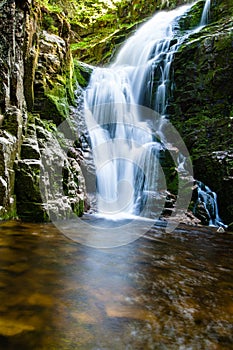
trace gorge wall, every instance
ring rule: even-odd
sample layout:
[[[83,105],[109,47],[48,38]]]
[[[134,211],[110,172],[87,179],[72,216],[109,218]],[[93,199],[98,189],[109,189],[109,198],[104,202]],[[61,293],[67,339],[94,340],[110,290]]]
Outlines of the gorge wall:
[[[80,167],[82,152],[69,108],[76,105],[74,91],[80,86],[84,86],[92,68],[84,70],[74,59],[79,59],[92,64],[105,64],[115,55],[117,48],[134,29],[145,19],[157,10],[175,6],[192,1],[170,0],[148,1],[146,6],[142,0],[123,1],[113,8],[107,9],[104,15],[94,21],[87,17],[82,20],[71,20],[65,11],[52,11],[40,1],[27,0],[23,1],[0,1],[0,220],[18,216],[24,220],[35,221],[46,221],[51,218],[50,211],[56,218],[69,217],[74,212],[80,216],[88,205],[85,190],[85,181]],[[173,62],[174,82],[173,94],[170,99],[169,114],[172,121],[184,139],[193,159],[195,178],[204,182],[217,193],[219,200],[220,215],[227,224],[233,222],[233,147],[232,143],[233,93],[233,57],[232,53],[233,41],[233,0],[212,0],[211,5],[211,13],[210,24],[197,35],[193,35],[185,42],[177,53]],[[57,167],[65,165],[62,179],[56,176],[55,158]],[[57,128],[66,120],[65,132]],[[65,145],[70,137],[72,147]],[[201,7],[205,1],[200,0]],[[45,191],[42,195],[41,185]],[[184,22],[184,29],[188,24]]]
[[[218,197],[220,216],[226,223],[231,223],[233,219],[233,142],[232,138],[233,132],[233,1],[211,0],[211,7],[209,25],[196,35],[191,36],[182,46],[175,56],[173,65],[174,75],[174,92],[170,102],[170,118],[182,136],[192,157],[194,170],[194,177],[203,182],[216,192]]]
[[[83,214],[85,198],[85,190],[84,181],[79,164],[80,151],[74,147],[69,153],[60,146],[66,142],[69,136],[57,131],[57,126],[66,119],[68,132],[72,134],[73,130],[70,121],[69,108],[74,102],[75,74],[69,47],[69,26],[67,22],[57,16],[59,35],[50,34],[43,30],[42,22],[43,16],[43,9],[32,1],[0,1],[0,121],[1,125],[0,132],[0,220],[18,216],[24,220],[35,221],[46,221],[50,219],[50,210],[55,218],[68,217],[74,212],[79,215]],[[57,175],[53,165],[64,167],[64,175],[62,180]],[[42,160],[42,154],[47,165],[45,170]],[[61,186],[63,190],[61,195]]]

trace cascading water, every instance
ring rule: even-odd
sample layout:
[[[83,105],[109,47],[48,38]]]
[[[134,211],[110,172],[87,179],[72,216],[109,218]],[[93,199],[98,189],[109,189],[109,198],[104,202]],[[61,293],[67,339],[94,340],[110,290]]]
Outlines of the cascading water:
[[[161,125],[166,112],[166,99],[169,82],[169,74],[172,57],[178,46],[178,40],[173,43],[175,33],[173,28],[177,18],[190,8],[190,4],[172,11],[159,13],[155,16],[140,29],[136,33],[125,45],[120,52],[115,62],[108,68],[96,68],[93,73],[84,97],[86,114],[86,121],[90,135],[97,175],[97,198],[98,212],[104,214],[117,214],[121,213],[139,214],[146,197],[148,201],[148,194],[154,195],[158,190],[159,165],[158,154],[161,149],[161,143],[155,141],[152,131],[141,114],[138,105],[149,105],[154,104],[154,108],[161,116],[158,122],[157,130],[161,130]],[[153,92],[155,69],[159,74],[157,93]],[[162,132],[159,138],[163,138]]]
[[[133,214],[149,217],[153,217],[152,213],[159,214],[154,207],[154,198],[158,197],[159,189],[166,188],[164,177],[160,171],[159,154],[162,148],[166,146],[167,140],[163,133],[163,127],[166,122],[168,97],[171,85],[170,78],[170,68],[174,54],[180,45],[191,32],[177,37],[178,19],[190,9],[193,5],[186,5],[171,11],[158,13],[145,24],[128,40],[119,53],[115,62],[109,68],[96,68],[93,72],[88,86],[84,95],[84,106],[86,114],[86,122],[89,132],[96,170],[97,186],[97,211],[104,216],[111,215]],[[146,106],[154,109],[159,115],[156,124],[156,138],[145,116],[146,112],[139,106]],[[178,171],[185,172],[185,159],[180,155],[181,161],[178,166]],[[207,0],[203,15],[206,19],[208,11],[208,0]],[[146,211],[144,205],[147,201]]]
[[[202,15],[200,25],[203,26],[207,24],[208,24],[209,21],[210,11],[211,0],[206,0]]]
[[[206,219],[208,222],[209,226],[213,226],[226,227],[222,222],[219,216],[218,209],[217,200],[217,196],[215,192],[211,191],[209,187],[199,181],[197,181],[197,187],[198,197],[194,210],[194,214],[196,210],[197,211],[198,211],[198,207],[200,203],[203,205],[205,211]]]

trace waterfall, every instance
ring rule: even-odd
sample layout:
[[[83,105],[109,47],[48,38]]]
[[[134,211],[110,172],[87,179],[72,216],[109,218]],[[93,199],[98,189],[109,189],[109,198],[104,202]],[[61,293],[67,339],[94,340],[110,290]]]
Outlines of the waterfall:
[[[201,19],[200,24],[200,26],[204,26],[204,25],[208,24],[209,20],[210,10],[211,0],[206,0],[205,3]]]
[[[160,189],[166,188],[164,176],[159,166],[159,154],[166,141],[162,132],[162,127],[166,120],[167,98],[170,87],[170,68],[173,56],[183,38],[175,38],[175,33],[177,26],[177,19],[189,9],[192,5],[186,5],[172,11],[158,13],[139,29],[124,45],[112,65],[106,68],[96,68],[92,74],[89,85],[85,92],[84,98],[86,117],[86,122],[89,132],[96,170],[97,184],[97,200],[98,212],[104,215],[134,214],[146,216],[151,216],[153,211],[157,213],[154,203]],[[145,114],[149,114],[139,106],[151,107],[160,114],[158,119],[152,121],[157,132],[158,143]],[[146,201],[146,211],[144,205]]]
[[[165,202],[163,190],[167,188],[163,172],[160,168],[159,156],[162,149],[167,149],[169,145],[163,130],[167,122],[167,102],[171,90],[170,69],[174,54],[182,43],[192,32],[177,36],[179,18],[187,12],[193,5],[188,4],[168,12],[160,12],[156,14],[137,31],[125,44],[120,51],[115,61],[108,67],[94,69],[88,86],[84,94],[84,103],[86,123],[90,137],[96,171],[97,203],[97,212],[105,217],[110,216],[138,215],[151,218],[158,217]],[[178,154],[177,172],[185,173],[185,158],[182,154]],[[151,108],[156,112],[158,117],[150,116],[147,107]],[[207,0],[205,6],[203,14],[206,18],[208,11],[209,1]]]

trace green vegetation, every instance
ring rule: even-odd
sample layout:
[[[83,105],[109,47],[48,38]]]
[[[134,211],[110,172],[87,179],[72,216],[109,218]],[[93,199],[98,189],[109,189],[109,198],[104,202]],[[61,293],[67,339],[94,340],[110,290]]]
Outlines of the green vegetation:
[[[72,34],[70,38],[71,49],[73,57],[88,63],[95,64],[103,64],[108,63],[116,50],[116,46],[124,41],[128,34],[132,32],[142,21],[150,16],[157,10],[170,8],[174,8],[178,5],[189,2],[189,0],[156,0],[158,1],[151,0],[147,1],[143,0],[97,0],[81,1],[75,0],[71,1],[65,0],[37,0],[37,4],[41,7],[42,13],[42,23],[44,28],[50,33],[59,35],[63,29],[59,22],[66,21],[68,24]],[[191,23],[189,23],[190,17],[183,20],[182,28],[192,27],[196,25],[198,17],[203,6],[203,0],[197,3],[197,9],[192,16]]]
[[[73,56],[83,61],[90,63],[107,63],[116,44],[122,42],[130,31],[145,18],[149,16],[160,6],[163,1],[159,1],[155,3],[151,0],[145,5],[145,2],[141,0],[135,0],[131,1],[125,0],[109,0],[83,1],[73,0],[75,1],[61,0],[37,0],[37,4],[40,6],[42,13],[42,25],[45,30],[53,34],[59,35],[63,29],[59,22],[67,21],[71,32],[70,43]]]
[[[61,1],[57,0],[37,0],[38,4],[45,7],[48,11],[63,15],[65,16],[69,23],[78,24],[82,27],[87,28],[90,24],[95,22],[98,19],[106,14],[109,9],[113,10],[117,9],[116,4],[122,2],[118,0],[107,0],[85,1],[80,1],[76,0],[72,1],[64,0]]]
[[[179,21],[179,25],[182,32],[183,31],[190,30],[198,26],[200,22],[202,14],[204,3],[204,1],[198,1],[184,16],[183,15]]]

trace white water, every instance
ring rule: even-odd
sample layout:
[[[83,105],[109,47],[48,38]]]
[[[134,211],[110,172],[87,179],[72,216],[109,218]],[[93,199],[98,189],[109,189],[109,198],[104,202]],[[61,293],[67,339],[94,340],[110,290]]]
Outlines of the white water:
[[[203,26],[207,24],[208,24],[209,21],[210,11],[211,0],[206,0],[202,15],[200,25]]]
[[[137,31],[135,35],[130,38],[123,47],[114,63],[108,68],[96,68],[93,73],[88,87],[85,93],[86,122],[88,127],[93,151],[97,177],[97,198],[98,212],[105,215],[115,215],[120,213],[139,214],[143,212],[145,202],[147,202],[147,212],[152,210],[151,206],[153,201],[148,200],[157,196],[158,186],[166,188],[164,180],[159,167],[158,154],[162,147],[160,143],[153,141],[153,133],[142,114],[147,113],[137,106],[140,105],[154,105],[154,109],[162,116],[157,121],[157,131],[161,128],[166,111],[166,98],[169,82],[169,74],[172,57],[179,43],[177,40],[172,44],[174,33],[173,27],[177,17],[185,13],[191,6],[187,5],[169,12],[161,12],[157,14]],[[156,93],[152,92],[153,83],[155,69],[158,69],[159,80]]]
[[[147,217],[158,217],[163,207],[165,199],[163,195],[166,185],[164,175],[160,168],[159,159],[160,150],[168,144],[163,132],[163,127],[166,122],[166,116],[167,102],[170,90],[170,69],[173,56],[181,43],[191,32],[182,37],[176,37],[177,19],[187,11],[193,5],[186,5],[172,11],[166,12],[160,12],[153,17],[136,32],[123,46],[115,62],[109,68],[96,68],[93,73],[88,87],[85,92],[84,100],[86,115],[86,122],[90,136],[96,170],[97,184],[97,212],[104,216],[140,215]],[[177,169],[182,173],[185,173],[185,159],[181,154]],[[159,116],[151,115],[146,108],[142,108],[141,105],[151,107],[157,112]],[[208,13],[207,0],[203,15]],[[160,142],[155,141],[155,130]]]
[[[203,203],[204,206],[209,217],[209,226],[214,226],[227,227],[222,222],[219,216],[218,209],[217,200],[217,196],[215,192],[211,191],[211,189],[200,181],[197,182],[198,188],[198,201]]]

